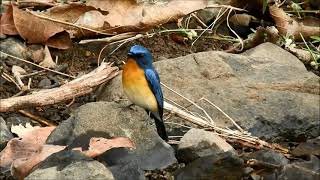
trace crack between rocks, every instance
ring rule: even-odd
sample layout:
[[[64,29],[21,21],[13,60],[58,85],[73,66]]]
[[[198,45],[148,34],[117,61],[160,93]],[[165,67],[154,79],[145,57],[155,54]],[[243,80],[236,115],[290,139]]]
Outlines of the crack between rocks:
[[[252,86],[246,86],[249,88],[262,90],[260,89],[267,89],[283,91],[292,91],[301,93],[305,93],[317,95],[320,95],[320,93],[319,86],[314,85],[312,86],[307,86],[299,84],[280,84],[280,83],[276,85],[264,84],[259,84]]]

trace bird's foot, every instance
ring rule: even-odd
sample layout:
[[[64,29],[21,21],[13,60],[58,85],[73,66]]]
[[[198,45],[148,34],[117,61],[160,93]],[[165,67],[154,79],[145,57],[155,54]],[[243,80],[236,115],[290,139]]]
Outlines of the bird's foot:
[[[127,108],[131,110],[134,110],[133,106],[135,105],[132,103],[131,103],[128,105],[124,107]]]
[[[145,120],[145,125],[148,126],[153,126],[154,124],[152,121],[151,117],[149,115],[149,113]]]

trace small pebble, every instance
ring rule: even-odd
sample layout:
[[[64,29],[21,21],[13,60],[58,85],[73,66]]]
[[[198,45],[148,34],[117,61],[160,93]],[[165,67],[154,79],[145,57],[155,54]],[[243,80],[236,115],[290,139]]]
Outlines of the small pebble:
[[[89,51],[85,51],[85,56],[87,57],[91,56],[92,53]]]
[[[45,78],[41,80],[38,85],[39,88],[45,88],[51,85],[51,80],[47,78]]]

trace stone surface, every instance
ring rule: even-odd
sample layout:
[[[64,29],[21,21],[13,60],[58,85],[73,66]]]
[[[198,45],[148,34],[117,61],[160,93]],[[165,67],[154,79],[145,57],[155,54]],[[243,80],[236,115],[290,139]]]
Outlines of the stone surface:
[[[300,143],[291,153],[296,156],[304,156],[315,155],[320,156],[320,135],[319,137],[312,139],[307,140],[307,142]]]
[[[68,149],[75,147],[87,148],[90,137],[103,137],[107,138],[114,137],[129,137],[134,143],[137,149],[130,150],[118,148],[112,151],[108,151],[99,158],[103,159],[106,163],[110,165],[110,169],[114,172],[116,172],[114,169],[126,168],[134,172],[139,176],[142,170],[162,169],[176,162],[176,161],[172,147],[163,141],[156,132],[155,127],[146,122],[148,117],[144,110],[135,107],[131,108],[124,104],[112,102],[97,102],[93,103],[89,103],[80,107],[78,110],[76,110],[73,116],[59,125],[51,134],[47,139],[47,143],[51,144],[68,145]],[[118,178],[124,178],[125,173],[119,173],[123,176]]]
[[[212,133],[201,129],[191,129],[182,137],[178,145],[177,156],[179,160],[179,161],[187,163],[199,158],[211,155],[213,155],[229,151],[235,153],[235,151],[232,146],[219,136]]]
[[[298,179],[309,180],[315,180],[320,179],[320,160],[315,156],[311,156],[311,157],[310,161],[293,163],[285,166],[284,167],[280,176],[279,177],[280,180]]]
[[[161,81],[167,85],[191,100],[196,101],[202,97],[207,98],[218,106],[231,117],[235,119],[240,126],[249,131],[254,135],[268,139],[281,135],[281,138],[285,138],[289,140],[295,140],[301,137],[316,137],[320,135],[320,123],[319,119],[320,115],[319,106],[320,106],[319,77],[312,73],[307,71],[303,64],[294,56],[276,45],[269,43],[264,43],[242,54],[230,54],[222,52],[205,52],[193,54],[183,57],[172,59],[163,60],[155,63],[155,67],[159,72]],[[121,82],[121,75],[111,81],[101,92],[97,97],[101,100],[108,101],[126,99],[122,91]],[[213,117],[217,125],[224,127],[228,127],[232,126],[229,120],[217,110],[207,103],[200,101],[198,104],[205,108],[211,117]],[[181,105],[190,104],[164,87],[163,89],[165,98],[169,98]],[[196,108],[189,108],[193,111],[200,113]]]
[[[29,58],[30,56],[29,51],[28,53],[27,48],[25,44],[19,40],[15,38],[10,37],[10,38],[5,39],[0,41],[0,47],[1,51],[11,55],[25,59]],[[16,65],[18,61],[13,61],[9,60],[5,63],[9,63],[11,65]]]
[[[9,129],[8,128],[5,121],[4,120],[0,115],[0,151],[5,147],[7,142],[11,139],[13,138],[13,136]]]
[[[41,80],[38,85],[39,88],[45,88],[51,85],[51,80],[47,78],[45,78]]]
[[[260,161],[276,165],[280,165],[283,166],[289,164],[289,160],[282,154],[271,150],[260,150],[250,154],[251,158],[256,159]]]
[[[71,180],[75,179],[80,180],[94,180],[98,179],[109,180],[113,180],[114,178],[110,170],[100,163],[99,162],[85,156],[79,152],[73,151],[64,150],[54,154],[50,156],[39,164],[37,168],[24,179],[28,180],[49,179],[57,179]]]
[[[198,179],[204,180],[221,179],[228,179],[232,180],[241,179],[244,175],[244,166],[243,161],[232,153],[229,152],[220,154],[203,157],[196,160],[189,164],[185,167],[176,171],[175,174],[175,180]]]
[[[13,126],[17,126],[21,125],[26,126],[27,122],[28,123],[33,126],[40,126],[42,125],[37,122],[38,121],[33,121],[33,120],[27,117],[21,116],[17,114],[18,115],[15,115],[11,116],[6,119],[7,126],[10,128]]]

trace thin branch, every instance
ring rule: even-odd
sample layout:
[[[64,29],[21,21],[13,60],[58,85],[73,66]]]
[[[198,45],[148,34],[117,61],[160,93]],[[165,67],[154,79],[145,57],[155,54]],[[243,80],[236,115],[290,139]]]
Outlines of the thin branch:
[[[57,71],[47,68],[31,62],[15,56],[8,54],[4,52],[0,51],[0,53],[5,55],[7,56],[23,62],[30,64],[35,66],[46,70],[52,72],[65,76],[72,78],[75,78],[75,76],[73,76]]]
[[[160,84],[169,90],[173,92],[184,99],[191,103],[196,107],[202,111],[207,117],[210,121],[211,124],[214,124],[213,120],[207,112],[201,107],[189,99],[182,95],[166,85],[162,83]]]
[[[202,98],[202,100],[206,101],[208,103],[213,106],[218,110],[230,120],[241,132],[245,132],[244,131],[231,117],[227,114],[219,107],[207,99],[206,98]]]
[[[32,119],[33,120],[38,122],[43,125],[48,126],[56,126],[56,124],[51,122],[50,121],[39,116],[34,115],[29,112],[28,112],[24,110],[19,110],[18,112]]]
[[[211,5],[209,5],[205,8],[220,8],[224,7],[222,8],[233,9],[238,11],[242,11],[249,12],[247,10],[240,8],[235,7],[233,6],[227,5],[213,4]]]
[[[227,25],[231,32],[238,38],[241,45],[241,47],[239,51],[242,51],[244,47],[244,45],[243,41],[239,35],[230,27],[229,21],[229,17],[233,9],[230,9],[228,14],[227,17]]]
[[[41,90],[25,96],[13,97],[5,99],[1,99],[0,108],[0,112],[5,112],[18,110],[27,107],[43,106],[48,105],[54,104],[87,94],[91,92],[99,85],[115,77],[118,73],[118,67],[113,67],[108,63],[103,63],[93,71],[80,77],[69,82],[57,88],[47,89]]]
[[[33,12],[27,9],[26,11],[35,16],[39,18],[47,20],[58,23],[67,25],[81,29],[82,29],[93,32],[100,34],[107,35],[113,35],[115,34],[107,33],[103,32],[92,29],[82,26],[77,25],[72,23],[67,22],[56,19],[55,19],[45,16],[40,15]]]

